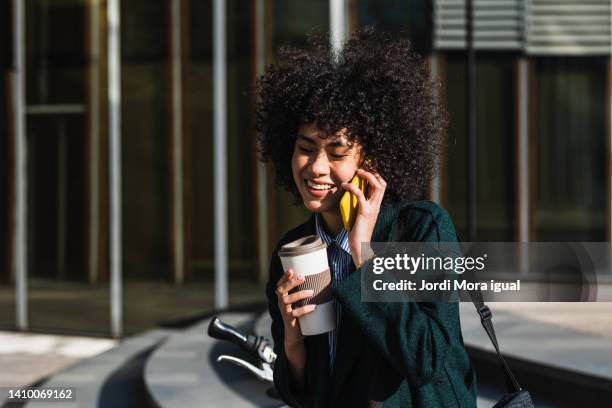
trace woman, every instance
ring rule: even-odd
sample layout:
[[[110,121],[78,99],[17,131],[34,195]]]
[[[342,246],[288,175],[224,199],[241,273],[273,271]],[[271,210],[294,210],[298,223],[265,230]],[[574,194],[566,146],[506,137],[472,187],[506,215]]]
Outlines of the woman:
[[[277,185],[286,189],[313,214],[308,220],[285,234],[272,254],[267,294],[277,357],[274,370],[274,383],[284,402],[295,407],[379,406],[390,407],[474,407],[476,398],[475,375],[463,344],[457,303],[361,303],[359,277],[368,255],[361,253],[361,243],[389,241],[390,230],[399,231],[396,241],[456,241],[455,229],[447,213],[433,202],[418,201],[433,175],[436,158],[443,143],[447,118],[436,102],[427,67],[413,51],[408,40],[398,39],[366,29],[354,34],[340,53],[331,56],[327,38],[311,36],[305,48],[281,48],[281,62],[268,68],[258,82],[257,121],[262,160],[273,165]],[[292,304],[313,294],[306,291],[291,292],[301,282],[292,270],[283,271],[277,251],[284,244],[310,234],[319,234],[328,245],[334,297],[339,311],[337,329],[327,334],[302,336],[297,318],[313,311],[315,304],[294,308]],[[344,229],[338,202],[345,191],[352,191],[359,200],[358,214],[350,233]],[[349,182],[356,173],[370,184],[365,194]]]

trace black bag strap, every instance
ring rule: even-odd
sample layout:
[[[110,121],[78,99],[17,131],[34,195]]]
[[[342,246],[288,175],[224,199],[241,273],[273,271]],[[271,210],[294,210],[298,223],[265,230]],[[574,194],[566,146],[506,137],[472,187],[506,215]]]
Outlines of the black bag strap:
[[[510,389],[511,392],[517,392],[522,389],[517,380],[503,356],[499,348],[499,346],[492,321],[492,313],[488,306],[484,303],[480,289],[473,291],[468,291],[471,299],[480,317],[481,323],[495,349],[497,357],[501,364],[502,365],[508,386],[514,388],[514,390]]]
[[[471,300],[474,305],[479,316],[482,325],[495,349],[497,357],[503,368],[506,381],[508,388],[511,393],[521,391],[522,389],[520,385],[503,356],[500,350],[492,321],[492,313],[489,307],[484,302],[483,297],[478,285],[474,286],[479,289],[468,291]],[[464,276],[471,282],[478,283],[473,270],[465,273]],[[457,238],[458,242],[462,242],[460,238],[457,233]]]

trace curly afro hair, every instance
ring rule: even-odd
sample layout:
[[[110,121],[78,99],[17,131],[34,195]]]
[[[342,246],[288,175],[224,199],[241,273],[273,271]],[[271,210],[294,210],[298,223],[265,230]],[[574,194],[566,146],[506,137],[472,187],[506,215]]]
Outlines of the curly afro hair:
[[[434,94],[440,83],[432,81],[428,66],[413,49],[410,40],[377,32],[369,26],[354,33],[339,52],[332,55],[328,35],[311,34],[304,48],[285,46],[280,49],[279,63],[271,65],[256,83],[255,127],[258,133],[260,160],[273,165],[276,185],[296,195],[296,203],[302,202],[292,176],[291,161],[298,128],[301,124],[313,123],[328,136],[346,127],[348,140],[360,142],[365,156],[373,160],[373,168],[388,182],[384,202],[410,201],[421,198],[431,178],[435,175],[437,158],[445,142],[447,123],[447,113],[439,104]]]

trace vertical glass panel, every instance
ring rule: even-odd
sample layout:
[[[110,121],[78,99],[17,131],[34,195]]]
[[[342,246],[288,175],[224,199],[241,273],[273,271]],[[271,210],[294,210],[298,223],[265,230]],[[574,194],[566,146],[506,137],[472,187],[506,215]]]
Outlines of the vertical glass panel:
[[[514,241],[515,177],[515,126],[514,57],[501,54],[480,55],[477,65],[477,133],[478,140],[477,149],[478,164],[477,203],[478,218],[477,223],[477,239],[483,241]]]
[[[206,308],[211,310],[213,306],[212,288],[214,281],[214,216],[213,173],[213,87],[212,56],[213,52],[212,23],[212,2],[190,1],[188,17],[189,35],[188,41],[189,45],[188,74],[185,78],[185,113],[188,123],[186,134],[190,141],[191,149],[187,152],[190,161],[191,193],[189,214],[191,237],[190,268],[194,279],[207,283],[209,289]]]
[[[74,332],[107,335],[109,328],[108,290],[106,285],[89,281],[87,262],[87,164],[85,156],[87,141],[85,110],[85,2],[81,0],[52,1],[46,0],[28,0],[26,7],[27,110],[28,156],[28,225],[29,325],[32,330],[55,332]]]
[[[356,14],[356,19],[359,27],[370,26],[375,27],[378,31],[393,32],[402,32],[406,37],[410,38],[415,48],[421,55],[425,55],[431,51],[432,25],[432,6],[433,2],[425,0],[387,0],[382,8],[380,1],[372,0],[355,0],[356,6],[352,12]]]
[[[121,3],[122,23],[121,45],[122,50],[122,164],[124,273],[126,279],[162,280],[167,278],[170,252],[169,218],[170,212],[170,145],[169,130],[170,122],[169,75],[167,59],[168,32],[163,28],[168,27],[167,2],[163,0],[135,0]]]
[[[169,55],[169,29],[170,25],[169,2],[164,0],[133,0],[121,2],[121,15],[122,135],[122,176],[123,282],[124,286],[123,297],[124,329],[126,334],[132,334],[154,326],[159,321],[173,316],[182,303],[172,304],[171,298],[182,298],[174,292],[171,258],[172,249],[171,216],[172,194],[171,181],[171,132],[172,110]]]
[[[515,126],[514,121],[513,56],[500,54],[479,54],[477,62],[476,106],[477,148],[477,239],[492,241],[512,241],[514,237],[514,140]],[[464,53],[446,53],[447,60],[446,85],[448,109],[450,117],[448,163],[447,161],[447,187],[448,209],[451,214],[461,236],[465,239],[466,235],[467,163],[466,87],[467,83],[465,59]]]
[[[255,31],[254,8],[255,2],[246,3],[236,0],[228,2],[228,149],[229,246],[230,302],[231,306],[256,302],[264,302],[265,292],[258,281],[257,242],[257,228],[256,181],[257,167],[255,135],[253,131],[252,110],[253,95],[251,91],[254,77],[254,42],[244,40],[253,38]]]
[[[307,34],[313,31],[320,32],[327,32],[329,29],[329,1],[325,0],[300,1],[296,0],[285,1],[281,0],[274,0],[272,17],[273,19],[273,38],[275,50],[279,46],[287,44],[296,45],[305,43]]]
[[[257,218],[256,205],[256,175],[257,171],[255,135],[252,128],[251,102],[251,87],[254,69],[253,44],[252,38],[254,31],[252,2],[244,2],[237,0],[227,2],[228,30],[228,69],[227,73],[228,109],[227,115],[228,125],[228,194],[229,206],[228,211],[229,243],[230,305],[234,305],[264,299],[264,292],[257,284],[257,245],[256,222]]]
[[[536,201],[533,214],[537,240],[548,241],[604,241],[606,237],[606,194],[605,131],[606,88],[606,58],[573,58],[540,58],[536,61],[537,111],[537,123],[534,148],[537,156],[536,167],[537,175],[535,180]]]
[[[444,54],[446,61],[446,79],[444,77],[449,118],[447,159],[445,164],[447,173],[446,182],[446,200],[445,207],[452,217],[458,234],[465,240],[467,227],[466,222],[467,170],[466,103],[466,77],[465,54],[458,52],[448,52]]]
[[[12,233],[9,221],[12,217],[10,200],[12,185],[10,166],[12,162],[12,146],[10,142],[9,125],[10,121],[9,114],[9,104],[3,102],[0,106],[0,191],[4,192],[3,197],[0,201],[0,327],[11,328],[15,326],[15,309],[14,286],[12,278],[12,265],[10,265],[10,252],[12,248]],[[11,68],[12,54],[11,12],[10,3],[3,0],[0,5],[0,97],[5,96],[4,101],[8,100],[9,85],[6,79]]]
[[[385,6],[381,7],[380,3],[373,0],[358,0],[358,16],[359,26],[373,25],[377,30],[384,31],[405,31],[409,29],[410,25],[410,1],[404,0],[392,0],[385,2]]]

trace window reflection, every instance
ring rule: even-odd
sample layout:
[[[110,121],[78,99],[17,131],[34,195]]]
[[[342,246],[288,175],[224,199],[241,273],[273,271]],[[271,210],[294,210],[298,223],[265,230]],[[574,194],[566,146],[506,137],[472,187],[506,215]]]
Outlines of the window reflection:
[[[511,241],[515,239],[514,200],[515,193],[514,172],[514,138],[515,130],[513,76],[513,55],[479,53],[477,61],[476,83],[477,173],[477,239],[487,241]],[[461,237],[466,237],[467,230],[466,219],[467,173],[466,76],[465,52],[450,53],[446,54],[446,76],[445,80],[447,101],[450,118],[446,187],[449,209]]]
[[[606,58],[557,58],[540,58],[536,60],[537,106],[537,131],[535,148],[537,152],[536,201],[534,219],[537,240],[548,241],[606,241],[606,214],[605,147],[606,133],[605,126]]]

